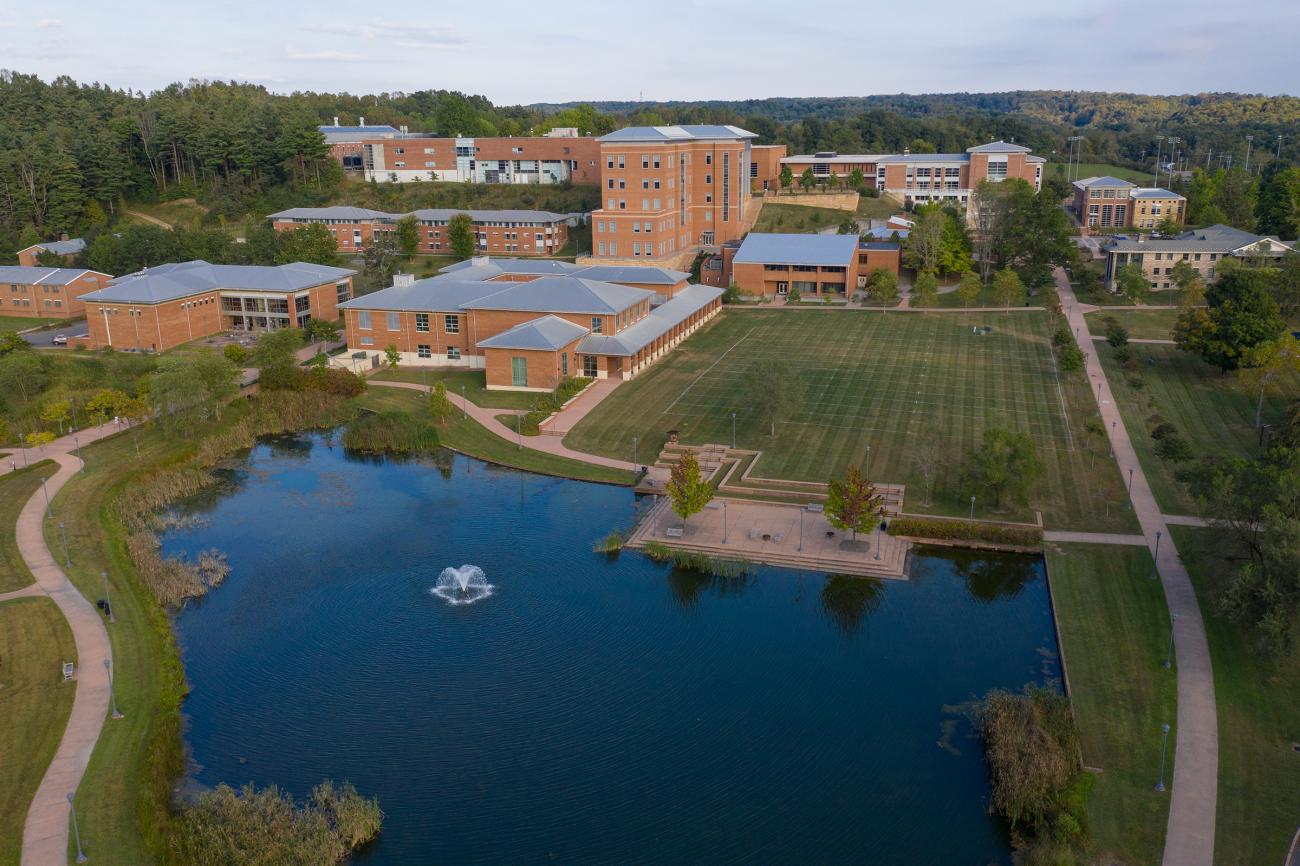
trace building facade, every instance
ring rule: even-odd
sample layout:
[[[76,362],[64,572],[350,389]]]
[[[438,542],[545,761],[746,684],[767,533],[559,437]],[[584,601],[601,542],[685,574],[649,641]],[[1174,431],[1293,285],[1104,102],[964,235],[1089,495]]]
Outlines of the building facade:
[[[688,274],[651,267],[582,267],[571,263],[482,258],[451,266],[435,277],[418,281],[401,274],[392,287],[341,304],[350,354],[336,363],[361,369],[377,365],[389,346],[396,348],[404,366],[457,366],[486,370],[488,388],[551,391],[560,379],[574,376],[631,378],[719,311],[721,290],[687,283]]]
[[[732,126],[627,127],[599,139],[602,168],[602,207],[593,212],[593,257],[632,260],[674,258],[682,252],[701,246],[709,247],[739,238],[752,224],[754,215],[750,190],[751,142],[755,134]]]
[[[1224,225],[1216,225],[1205,228],[1188,231],[1175,237],[1159,238],[1138,235],[1132,238],[1119,236],[1102,247],[1106,260],[1104,281],[1108,290],[1116,291],[1118,270],[1127,265],[1137,265],[1146,274],[1152,290],[1159,291],[1177,289],[1173,276],[1174,268],[1179,262],[1186,262],[1200,274],[1207,284],[1215,281],[1222,262],[1229,258],[1247,261],[1275,262],[1296,249],[1296,243],[1282,241],[1274,237],[1257,235]]]
[[[931,154],[870,154],[844,155],[831,151],[782,158],[781,165],[789,167],[796,180],[808,169],[820,183],[832,177],[848,181],[857,170],[861,172],[864,184],[891,196],[904,204],[949,203],[957,205],[969,213],[971,194],[982,180],[997,182],[1013,178],[1025,179],[1035,190],[1041,189],[1044,158],[1032,155],[1030,148],[1002,141],[997,141],[969,148],[963,153]]]
[[[750,232],[742,241],[727,243],[701,270],[702,282],[721,287],[735,285],[744,295],[778,297],[787,296],[793,291],[804,297],[848,296],[865,286],[872,271],[883,268],[898,275],[901,253],[898,243],[863,241],[855,235],[790,234]]]
[[[363,142],[393,138],[405,132],[405,128],[400,129],[387,125],[366,125],[364,116],[359,118],[359,124],[355,126],[340,125],[339,118],[335,115],[332,125],[323,125],[318,127],[326,142],[332,157],[341,163],[345,171],[360,171],[362,167]]]
[[[79,317],[85,313],[84,296],[108,284],[112,276],[89,270],[20,265],[16,266],[0,266],[0,316],[59,319]]]
[[[86,250],[87,244],[83,238],[68,238],[66,233],[60,240],[35,244],[17,252],[18,264],[22,266],[38,266],[37,258],[43,253],[58,255],[65,266],[72,266],[76,257]]]
[[[303,328],[310,319],[337,320],[339,303],[351,298],[353,270],[299,262],[277,266],[213,265],[201,260],[157,266],[111,280],[105,287],[84,296],[89,348],[157,352],[224,331],[264,331],[290,327]]]
[[[547,136],[491,138],[457,137],[451,138],[399,134],[395,137],[364,141],[360,147],[360,169],[367,181],[386,182],[438,181],[522,184],[552,184],[556,183],[595,184],[600,183],[599,144],[594,137],[577,135],[576,130],[561,130]]]
[[[452,217],[460,213],[468,214],[472,220],[476,254],[554,256],[568,244],[568,222],[575,217],[542,211],[522,210],[482,210],[422,209],[406,214],[385,212],[356,207],[336,206],[320,208],[295,208],[272,214],[268,217],[276,231],[290,231],[312,224],[323,224],[335,237],[339,252],[355,253],[369,245],[377,235],[395,235],[398,221],[409,216],[414,217],[419,227],[418,253],[447,254],[452,251],[447,227]]]
[[[781,161],[788,155],[787,145],[751,145],[749,174],[752,190],[756,192],[769,189],[778,189],[780,185],[779,179],[782,165]]]
[[[1074,194],[1072,207],[1084,230],[1090,233],[1118,228],[1134,228],[1153,229],[1167,220],[1172,220],[1181,226],[1185,220],[1186,198],[1163,188],[1142,188],[1131,182],[1109,176],[1082,178],[1073,183]]]

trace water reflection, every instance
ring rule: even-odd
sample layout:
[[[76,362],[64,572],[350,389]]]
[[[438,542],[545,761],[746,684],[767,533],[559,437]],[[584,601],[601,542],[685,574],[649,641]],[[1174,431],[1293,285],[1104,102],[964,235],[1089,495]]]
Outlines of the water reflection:
[[[953,564],[956,573],[965,580],[968,591],[973,598],[985,603],[1018,596],[1039,574],[1039,563],[1035,558],[1017,555],[1000,555],[983,552],[953,552],[947,556]]]
[[[707,588],[722,596],[740,594],[750,587],[753,579],[753,574],[744,574],[733,576],[720,576],[685,568],[673,567],[667,577],[667,583],[674,599],[681,608],[690,609],[696,606],[700,596]]]
[[[821,601],[823,609],[833,622],[846,634],[852,634],[858,630],[867,617],[879,609],[885,594],[884,582],[881,578],[838,574],[828,575],[821,591]]]

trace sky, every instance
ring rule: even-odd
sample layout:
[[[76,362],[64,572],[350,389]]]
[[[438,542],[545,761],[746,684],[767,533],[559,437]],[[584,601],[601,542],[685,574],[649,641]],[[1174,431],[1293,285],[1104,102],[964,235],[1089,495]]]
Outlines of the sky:
[[[362,0],[218,0],[195,4],[182,0],[104,0],[35,4],[0,0],[0,67],[48,78],[60,75],[143,91],[190,79],[248,80],[278,92],[305,90],[368,93],[447,88],[486,96],[497,105],[585,100],[681,100],[1049,89],[1177,93],[1219,91],[1300,95],[1300,3],[1275,0],[1188,0],[1174,4],[1111,2],[920,0],[905,3],[672,0],[432,2],[385,3]]]

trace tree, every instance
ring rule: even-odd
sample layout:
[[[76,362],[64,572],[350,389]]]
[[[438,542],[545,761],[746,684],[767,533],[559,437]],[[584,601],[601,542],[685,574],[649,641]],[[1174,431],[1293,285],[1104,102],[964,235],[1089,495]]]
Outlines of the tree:
[[[275,247],[274,258],[276,264],[286,264],[296,262],[305,262],[332,266],[337,263],[337,241],[329,229],[323,224],[314,223],[285,232],[274,232]]]
[[[1085,361],[1085,357],[1083,351],[1073,344],[1068,344],[1058,348],[1058,357],[1060,368],[1063,372],[1077,372],[1083,368]]]
[[[1270,282],[1270,290],[1284,319],[1290,323],[1300,316],[1300,252],[1289,252],[1284,256],[1275,276]],[[0,346],[0,352],[4,351]]]
[[[24,402],[33,398],[45,388],[48,378],[42,358],[32,351],[18,351],[0,356],[0,393],[18,393]]]
[[[396,226],[397,245],[404,256],[414,256],[418,250],[419,238],[419,224],[414,214],[408,214],[397,221]]]
[[[385,349],[386,362],[391,369],[397,369],[400,363],[401,357],[399,350],[394,344],[390,344]]]
[[[1208,308],[1195,308],[1184,310],[1179,314],[1173,336],[1179,348],[1196,354],[1225,373],[1240,366],[1254,347],[1274,339],[1284,331],[1285,325],[1276,302],[1266,288],[1268,277],[1260,268],[1236,267],[1221,273],[1206,293]]]
[[[857,532],[870,532],[879,522],[884,498],[877,494],[875,488],[862,474],[857,465],[850,465],[844,478],[830,481],[825,513],[832,526],[842,531],[850,531],[855,542]]]
[[[443,381],[438,381],[435,385],[433,390],[429,396],[429,410],[436,423],[442,423],[450,419],[455,413],[455,408],[448,397],[446,386]]]
[[[131,399],[125,392],[117,389],[101,389],[91,396],[84,407],[94,424],[104,424],[110,415],[119,416],[124,414],[123,410]]]
[[[397,268],[398,248],[390,233],[375,234],[363,251],[363,273],[378,286],[387,287],[392,284],[393,276]]]
[[[852,188],[856,190],[862,189],[865,184],[865,178],[863,170],[859,167],[855,166],[851,171],[849,177],[849,182]],[[1290,238],[1292,235],[1288,235]]]
[[[6,331],[0,335],[0,357],[8,355],[14,352],[25,351],[31,351],[32,348],[30,344],[14,331]]]
[[[1180,306],[1186,308],[1199,305],[1204,302],[1205,292],[1205,282],[1200,272],[1187,261],[1179,261],[1174,265],[1171,276],[1181,292]]]
[[[713,486],[701,478],[699,464],[694,452],[687,449],[672,468],[670,479],[666,487],[674,512],[683,520],[683,528],[690,516],[699,512],[714,496]]]
[[[297,352],[302,346],[301,334],[297,330],[285,328],[265,333],[259,336],[249,357],[249,361],[259,372],[259,383],[263,389],[296,389],[300,386]]]
[[[247,361],[248,353],[244,346],[237,343],[230,343],[225,346],[222,353],[225,358],[237,366],[241,366]]]
[[[967,481],[992,495],[994,508],[1000,507],[1004,496],[1010,496],[1014,501],[1024,503],[1028,492],[1046,470],[1033,441],[1027,433],[992,427],[984,432],[981,446],[968,456]]]
[[[1285,239],[1293,239],[1300,235],[1300,168],[1288,167],[1266,171],[1256,205],[1257,231],[1261,234],[1272,235]]]
[[[945,216],[938,205],[922,205],[917,207],[913,226],[904,242],[903,250],[906,264],[917,271],[937,272],[942,252]]]
[[[462,260],[469,259],[475,254],[476,246],[472,220],[469,214],[463,213],[457,213],[451,217],[448,223],[448,238],[453,255]]]
[[[956,291],[964,306],[968,308],[971,304],[979,299],[983,286],[979,276],[975,272],[968,271],[962,275]]]
[[[164,355],[159,361],[157,370],[151,378],[148,390],[150,403],[159,416],[163,425],[183,436],[188,436],[198,424],[210,417],[218,417],[220,402],[236,390],[237,369],[225,358],[205,353],[189,355]]]
[[[898,277],[893,271],[883,268],[875,268],[871,273],[868,280],[868,289],[871,295],[878,301],[886,305],[898,296]]]
[[[796,371],[788,363],[778,359],[761,360],[749,370],[742,390],[752,395],[753,403],[757,416],[770,429],[770,435],[774,437],[776,425],[798,412],[802,405],[802,390]]]
[[[1025,301],[1025,288],[1018,274],[1009,267],[1004,267],[994,275],[992,286],[995,298],[1000,306],[1006,307],[1021,306]]]
[[[1289,334],[1282,334],[1273,340],[1254,346],[1247,352],[1242,376],[1244,383],[1258,394],[1255,418],[1255,426],[1258,430],[1262,425],[1263,402],[1266,394],[1276,390],[1284,379],[1300,377],[1300,340]]]
[[[977,250],[982,264],[989,259],[999,268],[1015,266],[1031,286],[1050,283],[1052,267],[1070,265],[1078,255],[1070,233],[1070,223],[1064,212],[1048,193],[1036,194],[1032,186],[1020,179],[1010,179],[1001,183],[981,181],[975,192]]]
[[[932,307],[937,305],[938,299],[938,279],[932,271],[924,270],[918,273],[913,286],[911,296],[911,305],[917,307]]]
[[[307,323],[306,330],[309,339],[319,345],[338,341],[340,337],[340,329],[338,323],[332,320],[322,319],[312,319]]]
[[[1116,272],[1116,286],[1119,293],[1134,304],[1141,304],[1145,302],[1150,290],[1150,281],[1141,266],[1134,264],[1127,264],[1118,268]]]
[[[792,185],[794,180],[792,170],[788,164],[782,166],[779,173],[779,178],[780,186],[784,189],[789,189]]]
[[[806,191],[810,191],[816,184],[816,179],[811,167],[809,167],[802,172],[799,178],[799,185]]]
[[[978,726],[983,740],[990,777],[992,810],[1006,817],[1013,827],[1025,827],[1037,831],[1054,830],[1050,835],[1062,836],[1059,813],[1066,811],[1065,792],[1078,772],[1078,738],[1069,699],[1050,689],[1030,687],[1021,695],[998,689],[988,693],[979,707]],[[1070,815],[1073,826],[1077,834],[1078,821]]]

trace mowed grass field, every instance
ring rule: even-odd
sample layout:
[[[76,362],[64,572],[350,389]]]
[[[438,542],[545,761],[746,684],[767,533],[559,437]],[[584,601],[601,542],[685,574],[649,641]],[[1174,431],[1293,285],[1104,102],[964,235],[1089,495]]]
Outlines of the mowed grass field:
[[[1059,376],[1048,338],[1051,322],[1047,313],[886,313],[866,311],[794,310],[788,311],[728,311],[635,379],[619,387],[566,437],[568,447],[616,457],[630,454],[632,436],[638,436],[641,455],[653,455],[673,429],[686,444],[730,443],[734,411],[738,447],[763,450],[754,474],[766,477],[822,481],[838,476],[851,464],[865,465],[872,480],[908,484],[907,509],[966,515],[971,494],[977,495],[976,513],[1008,519],[1032,519],[1032,509],[1041,509],[1049,526],[1125,530],[1135,525],[1125,506],[1122,481],[1099,436],[1086,431],[1086,421],[1097,412],[1082,376]],[[985,429],[998,426],[1025,431],[1033,438],[1048,469],[1028,508],[1007,508],[995,513],[961,478],[968,453],[977,447]],[[804,394],[800,410],[778,424],[775,438],[754,407],[763,384],[750,373],[764,360],[786,361]],[[935,465],[933,504],[925,508],[923,463]],[[975,323],[994,329],[983,337],[971,332]]]
[[[1195,514],[1195,502],[1175,475],[1180,465],[1160,458],[1154,451],[1155,444],[1149,434],[1153,414],[1174,425],[1191,447],[1196,460],[1205,455],[1247,455],[1257,450],[1258,434],[1254,427],[1257,394],[1241,387],[1238,373],[1225,375],[1196,356],[1170,345],[1148,344],[1129,344],[1136,362],[1126,371],[1114,359],[1114,349],[1100,342],[1096,346],[1140,461],[1162,510],[1172,514]],[[1266,424],[1279,420],[1288,400],[1279,393],[1265,397],[1263,419]],[[1283,384],[1290,397],[1300,395],[1300,380]]]
[[[1169,340],[1179,313],[1177,309],[1144,309],[1136,308],[1129,310],[1100,310],[1086,314],[1089,327],[1094,336],[1104,336],[1106,318],[1113,317],[1128,330],[1130,339],[1154,339]],[[1161,298],[1153,298],[1153,303],[1165,303]]]

